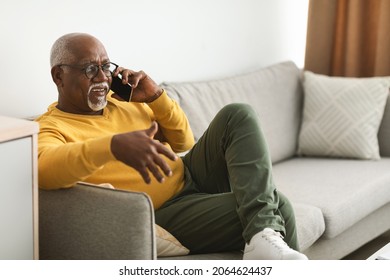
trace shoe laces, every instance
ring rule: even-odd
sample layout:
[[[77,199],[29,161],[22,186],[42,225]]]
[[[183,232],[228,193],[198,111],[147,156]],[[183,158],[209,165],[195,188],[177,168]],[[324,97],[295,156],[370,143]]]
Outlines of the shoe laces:
[[[269,243],[280,250],[286,250],[290,249],[286,242],[284,242],[283,238],[284,238],[280,233],[275,231],[267,228],[263,230],[262,235]]]

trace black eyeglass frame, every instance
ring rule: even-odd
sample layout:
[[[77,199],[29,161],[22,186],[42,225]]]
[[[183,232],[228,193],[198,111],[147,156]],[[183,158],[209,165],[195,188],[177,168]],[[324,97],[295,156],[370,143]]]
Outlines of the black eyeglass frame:
[[[85,76],[89,79],[94,79],[98,74],[100,69],[102,70],[106,77],[111,77],[113,72],[120,66],[115,63],[111,62],[108,62],[101,65],[95,64],[82,65],[72,64],[61,64],[55,65],[59,67],[65,66],[66,67],[75,68],[80,70],[84,72]],[[87,69],[92,66],[95,67],[97,67],[97,71],[92,76],[87,74]],[[107,65],[112,65],[116,67],[111,71],[109,68],[106,70],[102,68],[105,66]]]

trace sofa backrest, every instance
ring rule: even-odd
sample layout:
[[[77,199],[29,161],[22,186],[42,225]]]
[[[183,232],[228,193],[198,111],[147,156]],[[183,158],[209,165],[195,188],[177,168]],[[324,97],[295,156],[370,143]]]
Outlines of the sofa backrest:
[[[248,103],[253,107],[260,117],[260,123],[269,147],[273,164],[295,155],[301,118],[302,103],[301,71],[292,61],[288,61],[269,66],[251,73],[217,80],[199,82],[163,83],[162,85],[170,96],[179,103],[187,115],[197,141],[202,135],[217,112],[225,105],[232,103]]]
[[[303,91],[301,83],[301,77],[302,71],[291,61],[281,62],[251,73],[216,80],[196,82],[170,83],[166,82],[162,84],[170,96],[178,102],[187,115],[195,137],[195,141],[199,139],[216,113],[225,105],[236,102],[251,104],[260,117],[261,126],[267,140],[273,163],[295,156],[301,120],[301,115],[303,100]],[[378,137],[381,156],[390,157],[390,94],[389,96],[381,125],[379,130]]]

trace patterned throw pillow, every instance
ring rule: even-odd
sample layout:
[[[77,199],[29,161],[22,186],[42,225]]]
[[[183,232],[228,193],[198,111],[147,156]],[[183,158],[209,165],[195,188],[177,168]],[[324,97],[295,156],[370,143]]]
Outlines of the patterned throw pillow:
[[[304,71],[303,83],[304,95],[303,118],[299,137],[298,150],[298,155],[353,158],[362,159],[379,159],[378,131],[383,115],[386,102],[389,95],[390,77],[359,78],[331,77]]]
[[[176,256],[180,256],[189,254],[189,250],[185,247],[171,234],[166,230],[160,226],[156,224],[155,225],[156,236],[157,248],[157,256],[159,257]]]

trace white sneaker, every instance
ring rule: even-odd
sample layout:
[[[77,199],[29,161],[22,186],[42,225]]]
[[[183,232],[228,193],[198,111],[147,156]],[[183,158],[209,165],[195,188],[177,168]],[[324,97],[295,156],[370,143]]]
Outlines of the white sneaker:
[[[281,234],[269,228],[265,228],[264,230],[254,235],[251,240],[249,244],[246,244],[244,251],[243,259],[246,260],[308,260],[308,258],[303,254],[290,248],[283,240],[283,238]]]

